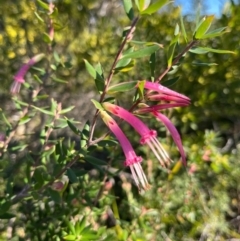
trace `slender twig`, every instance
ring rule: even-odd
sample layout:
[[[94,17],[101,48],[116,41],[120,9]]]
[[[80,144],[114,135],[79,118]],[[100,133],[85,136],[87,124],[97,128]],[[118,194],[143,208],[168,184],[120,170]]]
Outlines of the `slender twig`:
[[[198,43],[198,41],[197,40],[193,40],[193,42],[192,40],[178,56],[177,54],[177,56],[173,61],[171,65],[166,68],[160,76],[155,79],[155,82],[160,82],[165,75],[169,72],[173,65],[174,66],[176,64],[177,64],[184,54],[188,52],[192,47]]]
[[[139,19],[139,17],[136,17],[132,22],[131,26],[123,41],[120,46],[118,51],[116,55],[112,65],[108,76],[105,82],[105,86],[102,94],[101,94],[99,102],[102,103],[104,99],[107,92],[107,89],[109,86],[114,74],[114,70],[119,59],[121,58],[122,54],[123,51],[126,44],[131,38],[135,29],[135,27]],[[97,119],[99,114],[99,110],[96,110],[96,112],[93,118],[92,124],[91,124],[90,128],[90,132],[88,142],[88,146],[90,146],[92,141],[94,131],[96,124]]]

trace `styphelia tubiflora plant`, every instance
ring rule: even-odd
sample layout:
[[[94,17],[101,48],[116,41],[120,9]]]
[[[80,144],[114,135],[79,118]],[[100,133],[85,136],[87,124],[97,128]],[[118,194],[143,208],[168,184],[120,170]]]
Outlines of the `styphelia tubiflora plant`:
[[[35,76],[39,83],[29,87],[28,95],[14,96],[13,100],[19,113],[18,117],[10,118],[1,115],[6,123],[6,132],[0,136],[0,158],[5,158],[7,163],[15,168],[10,176],[6,178],[4,191],[0,203],[1,219],[14,217],[16,210],[11,210],[13,205],[22,210],[31,211],[23,217],[24,221],[36,215],[36,220],[31,218],[32,229],[29,229],[31,233],[38,232],[36,238],[43,229],[45,233],[49,233],[50,237],[54,236],[59,240],[75,240],[80,238],[100,240],[106,237],[91,231],[84,221],[80,223],[74,221],[74,225],[66,226],[64,222],[69,218],[75,220],[76,213],[87,217],[86,213],[82,212],[84,206],[91,207],[91,215],[97,216],[94,207],[98,205],[101,209],[106,201],[101,202],[108,194],[103,190],[108,178],[115,179],[119,174],[119,170],[115,172],[111,165],[111,161],[119,158],[116,153],[111,153],[110,148],[117,143],[106,137],[110,132],[116,137],[125,157],[123,164],[130,169],[134,182],[139,190],[149,190],[149,183],[142,167],[143,158],[138,155],[138,147],[134,150],[127,136],[119,125],[130,124],[140,136],[140,144],[148,146],[163,168],[170,168],[171,158],[162,145],[157,133],[157,129],[151,130],[142,118],[150,116],[152,121],[161,122],[169,131],[180,153],[183,165],[186,165],[186,156],[180,135],[167,114],[169,109],[188,106],[191,102],[188,97],[164,86],[161,82],[164,78],[169,80],[167,75],[172,69],[177,71],[177,66],[188,51],[199,54],[209,52],[217,53],[218,50],[204,47],[196,47],[200,40],[221,35],[225,28],[217,29],[207,33],[214,16],[203,18],[197,25],[191,39],[185,32],[183,20],[176,27],[169,44],[165,49],[167,53],[167,62],[161,61],[163,44],[155,42],[149,42],[135,31],[140,19],[144,19],[149,15],[161,16],[161,7],[170,2],[166,0],[151,1],[147,0],[138,1],[123,0],[124,9],[130,21],[124,30],[122,39],[117,39],[112,42],[109,34],[105,35],[104,29],[97,29],[99,25],[98,20],[99,14],[90,28],[94,30],[89,35],[87,24],[83,24],[78,28],[74,28],[77,33],[66,37],[77,36],[83,27],[83,32],[84,46],[80,46],[70,39],[65,39],[66,28],[70,27],[67,31],[71,32],[71,24],[65,26],[65,16],[70,16],[70,9],[79,11],[73,17],[83,14],[86,9],[78,8],[70,1],[66,4],[73,7],[64,9],[64,2],[59,5],[60,1],[46,0],[33,1],[32,6],[36,4],[34,15],[34,29],[37,22],[45,23],[45,30],[35,38],[33,49],[39,49],[39,53],[45,53],[36,55],[23,65],[15,75],[11,89],[11,93],[18,93],[30,68],[42,59],[46,54],[46,60]],[[95,81],[95,85],[98,92],[94,94],[98,100],[95,104],[96,110],[94,115],[89,117],[92,122],[85,120],[80,108],[77,112],[77,121],[68,118],[64,115],[75,107],[70,105],[67,98],[62,99],[61,93],[66,93],[66,88],[57,85],[69,82],[70,89],[78,75],[72,76],[76,71],[71,71],[72,66],[81,72],[81,85],[87,78],[81,70],[82,66],[79,60],[85,56],[103,62],[93,66],[85,59],[86,69]],[[60,226],[58,236],[53,226],[49,224],[50,230],[44,227],[39,231],[37,225],[42,221],[42,217],[49,215],[51,209],[53,224],[56,220],[55,214],[59,213],[65,217],[57,220],[56,225]],[[140,222],[134,219],[134,226],[117,233],[119,240],[133,240],[137,238],[135,230],[141,230],[135,224]],[[121,103],[117,100],[119,92],[135,90],[134,96],[126,96],[126,109],[113,103]],[[75,101],[88,110],[89,100],[79,95]],[[101,129],[95,130],[100,116],[110,131],[105,132]],[[152,80],[140,81],[134,80],[123,82],[131,76],[138,76],[145,79],[144,74]],[[69,132],[57,131],[70,126],[77,140],[76,144]],[[20,125],[24,125],[29,122],[30,124],[21,129],[21,138],[14,140],[18,133]],[[14,205],[26,198],[25,204],[34,208],[27,210],[22,204]],[[89,169],[89,164],[102,175],[96,176]],[[141,219],[148,222],[149,216],[145,217],[145,211],[141,214]],[[102,40],[96,42],[96,49],[92,44],[92,38]],[[112,60],[112,50],[108,52],[110,46],[117,53]],[[81,128],[74,125],[80,122],[87,123]],[[162,181],[156,180],[154,191]],[[140,201],[131,196],[134,202],[142,205]],[[156,76],[157,70],[164,68],[160,75]],[[130,175],[121,170],[121,177]],[[110,201],[114,199],[114,190],[112,190]],[[142,64],[140,69],[135,67],[135,63]],[[20,182],[22,190],[16,193]],[[98,56],[99,49],[105,56]],[[115,78],[118,72],[122,72],[119,78]],[[106,71],[106,66],[111,66],[110,71]],[[181,162],[172,169],[182,166]],[[68,14],[58,15],[67,10]],[[39,39],[45,40],[37,45]],[[2,170],[9,172],[7,166]],[[15,220],[13,230],[17,229]],[[218,53],[227,53],[223,49]],[[144,41],[137,41],[139,36]],[[163,42],[167,43],[169,35]],[[103,153],[105,155],[98,155],[98,151]],[[109,189],[117,187],[112,184]],[[55,31],[58,35],[55,42]],[[71,47],[67,47],[67,43],[71,43]],[[178,54],[176,46],[181,50]],[[164,63],[157,67],[156,63]],[[33,12],[28,10],[28,16]],[[170,82],[175,82],[175,76]],[[144,209],[148,206],[143,203]],[[100,34],[95,35],[95,30]],[[110,240],[116,240],[110,236]],[[43,233],[42,239],[46,238]],[[75,58],[73,62],[68,61]],[[132,186],[126,182],[128,187]],[[61,108],[66,105],[66,109]],[[114,215],[120,219],[119,215]],[[54,98],[58,99],[57,103]]]
[[[111,131],[116,137],[120,144],[126,158],[124,165],[130,168],[133,178],[135,182],[139,189],[147,189],[149,186],[147,179],[141,166],[142,157],[136,155],[136,154],[131,144],[125,135],[116,122],[111,116],[106,113],[106,111],[100,110],[100,113],[103,120],[108,127]]]
[[[158,111],[162,110],[175,107],[187,106],[190,102],[189,98],[179,93],[169,89],[157,83],[145,82],[143,87],[149,90],[159,92],[158,98],[155,96],[156,100],[159,101],[163,100],[165,102],[175,102],[173,103],[169,103],[161,104],[150,106],[145,105],[141,108],[136,110],[135,113],[141,114],[150,113],[155,116],[157,120],[161,121],[169,130],[180,152],[182,159],[183,164],[186,165],[186,156],[183,148],[181,139],[179,134],[176,128],[168,118],[164,115]],[[104,102],[102,105],[107,111],[129,123],[139,134],[141,137],[140,144],[147,144],[153,152],[156,157],[159,161],[162,166],[165,167],[169,166],[171,160],[168,154],[163,147],[157,138],[157,130],[151,130],[137,117],[132,113],[121,107],[107,102]],[[150,97],[151,95],[149,92],[148,94]],[[163,98],[160,97],[164,94]]]
[[[30,59],[27,63],[22,65],[18,72],[14,76],[14,81],[12,85],[11,86],[10,92],[13,94],[19,93],[21,86],[25,81],[25,76],[31,67],[37,63],[41,60],[42,60],[45,55],[46,54],[40,54],[36,55]]]
[[[140,142],[140,144],[147,144],[153,152],[154,154],[157,158],[162,166],[165,167],[169,165],[171,160],[168,154],[164,149],[160,142],[158,141],[157,136],[157,132],[154,130],[150,130],[141,120],[131,113],[123,108],[119,106],[109,103],[103,103],[103,107],[108,111],[129,123],[136,131],[141,137]]]

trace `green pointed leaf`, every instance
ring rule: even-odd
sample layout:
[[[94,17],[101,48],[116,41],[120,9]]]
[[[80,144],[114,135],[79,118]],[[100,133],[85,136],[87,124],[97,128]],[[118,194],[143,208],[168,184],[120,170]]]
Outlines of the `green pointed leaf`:
[[[37,0],[37,2],[43,9],[48,10],[49,10],[49,5],[44,2],[40,0]]]
[[[89,138],[90,125],[89,121],[87,121],[83,128],[82,132],[81,133],[81,142],[80,140],[81,144],[81,148],[84,148],[86,146],[88,138]]]
[[[37,110],[45,114],[49,115],[54,116],[54,113],[51,111],[46,110],[42,108],[40,108],[32,105],[30,106]]]
[[[88,232],[84,232],[86,233],[82,234],[81,241],[97,240],[98,241],[99,239],[99,238],[96,232],[94,231],[90,231]]]
[[[95,157],[87,155],[87,156],[84,157],[84,161],[85,160],[89,163],[96,166],[102,165],[106,165],[108,164],[104,161]]]
[[[182,14],[180,14],[180,23],[181,29],[185,42],[188,43],[188,40],[185,28]]]
[[[64,236],[63,239],[66,240],[75,241],[76,240],[76,236],[74,235],[66,235],[68,236]]]
[[[9,128],[12,129],[12,126],[8,120],[5,115],[2,111],[2,109],[0,109],[1,115],[2,113],[2,118]]]
[[[140,12],[146,9],[149,5],[151,1],[152,0],[139,0],[139,4]]]
[[[93,99],[91,99],[91,100],[97,109],[101,110],[105,110],[104,109],[101,104],[97,101]]]
[[[60,83],[64,83],[65,84],[69,82],[67,81],[53,76],[51,76],[51,80],[52,79],[56,82]]]
[[[34,13],[37,18],[40,22],[44,23],[44,21],[36,11]]]
[[[86,68],[89,74],[94,78],[95,82],[95,84],[99,92],[99,93],[103,93],[102,92],[104,89],[104,80],[103,78],[95,69],[87,60],[84,60]]]
[[[140,58],[148,56],[150,56],[150,55],[158,50],[159,50],[160,46],[158,45],[151,45],[153,46],[148,46],[144,48],[137,50],[131,53],[129,53],[125,55],[123,55],[121,59],[132,58]]]
[[[206,63],[194,61],[195,62],[192,62],[193,65],[200,66],[215,66],[219,64],[214,63]]]
[[[47,43],[51,43],[52,41],[51,37],[46,33],[43,33],[43,41]]]
[[[139,0],[135,0],[135,3],[138,9],[139,11],[140,9],[139,4]]]
[[[85,66],[89,74],[95,79],[97,78],[97,72],[93,66],[85,59],[84,58]]]
[[[152,4],[146,9],[140,12],[141,15],[146,14],[150,15],[156,12],[162,8],[162,7],[168,3],[170,2],[167,0],[158,0]]]
[[[33,177],[35,180],[35,189],[37,189],[41,188],[45,181],[45,178],[44,178],[46,175],[47,171],[45,166],[41,165],[42,166],[38,166],[35,170],[33,176]]]
[[[103,75],[103,71],[102,66],[100,62],[98,62],[95,68],[96,71],[102,79],[104,79]]]
[[[129,82],[125,82],[114,85],[109,87],[107,92],[110,93],[121,92],[125,92],[135,88],[135,87],[137,83],[137,81],[131,81]]]
[[[132,70],[135,65],[135,60],[131,60],[127,65],[116,69],[115,70],[116,75],[118,72],[127,72],[131,70]]]
[[[12,98],[14,101],[15,102],[21,106],[26,106],[24,107],[29,106],[29,103],[24,102],[17,99],[17,97],[14,97]]]
[[[169,87],[173,85],[179,80],[179,76],[176,77],[162,82],[162,83],[164,86]]]
[[[74,106],[69,106],[68,108],[61,110],[59,114],[64,114],[70,111],[76,107]]]
[[[71,183],[77,183],[78,181],[78,179],[76,175],[72,169],[70,168],[68,168],[66,174],[68,177]]]
[[[132,40],[130,41],[132,44],[139,45],[146,45],[147,42],[143,41]],[[153,44],[153,43],[152,42],[152,44]]]
[[[167,60],[168,64],[168,68],[169,67],[172,65],[173,55],[174,57],[175,48],[178,42],[179,36],[179,25],[177,24],[175,28],[174,38],[172,40],[168,49],[167,56],[168,62]]]
[[[227,29],[227,27],[221,27],[223,28],[219,28],[215,30],[211,31],[204,35],[203,35],[201,39],[204,39],[217,37],[222,35],[228,32],[229,31],[223,31]]]
[[[27,115],[26,115],[20,119],[19,124],[20,125],[24,124],[30,121],[31,119],[32,118]]]
[[[102,140],[98,142],[98,145],[102,147],[107,147],[105,146],[109,147],[113,147],[119,144],[118,143],[118,142],[114,140]]]
[[[67,119],[67,123],[70,128],[75,134],[80,135],[81,133],[81,132],[71,121]]]
[[[87,221],[86,216],[84,216],[80,222],[77,223],[79,224],[77,228],[76,226],[77,231],[76,232],[78,231],[79,234],[83,231],[86,225],[86,219]]]
[[[142,98],[144,95],[144,90],[145,80],[141,80],[143,81],[138,81],[137,87],[138,87],[139,92]]]
[[[33,76],[36,81],[41,84],[43,84],[43,82],[38,76],[34,74]]]
[[[198,26],[197,26],[194,36],[195,39],[201,39],[208,30],[210,27],[214,18],[214,15],[212,15],[204,17]]]
[[[123,4],[125,12],[129,19],[132,20],[134,19],[134,15],[132,3],[132,0],[123,0]]]
[[[116,70],[120,69],[126,66],[131,62],[131,58],[123,58],[125,59],[120,59],[117,63],[115,69]],[[123,56],[133,52],[134,50],[134,48],[132,47],[127,50],[123,52]]]
[[[198,47],[196,48],[190,49],[189,51],[196,54],[205,54],[209,52],[217,53],[222,54],[235,54],[235,52],[227,50],[214,49],[206,47]]]

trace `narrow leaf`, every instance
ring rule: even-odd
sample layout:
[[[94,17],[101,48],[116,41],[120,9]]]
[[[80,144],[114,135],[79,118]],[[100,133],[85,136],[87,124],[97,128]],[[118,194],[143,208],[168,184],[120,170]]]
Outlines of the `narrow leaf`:
[[[48,4],[47,4],[44,2],[40,0],[37,0],[38,3],[43,9],[48,10],[49,10],[49,8]]]
[[[151,14],[156,12],[162,8],[162,7],[168,3],[170,2],[167,0],[159,0],[157,1],[152,4],[146,9],[145,10],[140,12],[141,15],[146,14],[151,15]]]
[[[131,81],[129,82],[125,82],[114,85],[109,87],[107,92],[109,93],[120,92],[124,92],[128,91],[132,89],[136,86],[137,82],[138,81]]]
[[[40,108],[32,105],[30,106],[37,110],[45,114],[49,115],[54,116],[54,113],[51,111],[46,110],[42,108]]]
[[[217,53],[222,54],[235,54],[235,52],[227,50],[214,49],[206,47],[197,47],[199,48],[195,48],[188,50],[191,52],[197,54],[205,54],[209,52]]]
[[[207,32],[211,25],[214,18],[214,15],[211,15],[203,18],[205,19],[202,21],[201,22],[200,26],[199,24],[194,35],[194,38],[197,39],[201,39],[203,35]]]
[[[91,164],[97,166],[102,165],[106,165],[108,164],[104,161],[95,157],[87,155],[87,156],[84,157],[84,161],[85,160]]]
[[[41,84],[43,84],[43,82],[38,76],[34,74],[33,76],[36,81]]]
[[[135,3],[139,11],[139,0],[135,0]]]
[[[20,125],[24,124],[30,121],[31,119],[32,118],[27,115],[26,115],[20,119],[19,124]]]
[[[206,63],[194,61],[193,60],[192,64],[198,66],[215,66],[218,64],[214,63]]]
[[[128,59],[126,59],[131,61],[125,66],[120,67],[115,69],[115,73],[122,72],[127,72],[131,70],[135,65],[135,60]]]
[[[89,74],[95,79],[96,79],[97,75],[97,73],[95,69],[88,61],[84,59],[85,65],[86,68]]]
[[[168,49],[167,55],[168,61],[167,59],[168,63],[168,67],[169,67],[172,65],[172,61],[175,50],[175,48],[178,42],[179,37],[178,30],[179,28],[178,23],[175,28],[175,33],[178,33],[174,35],[176,36],[172,39],[172,40]]]
[[[43,24],[44,22],[44,21],[39,15],[36,11],[34,13],[38,20],[42,22]]]
[[[4,121],[11,130],[12,126],[8,120],[5,115],[0,108],[1,114],[2,112],[2,117]]]
[[[91,99],[91,100],[97,109],[102,110],[104,110],[101,104],[97,101],[93,99]]]
[[[173,85],[178,81],[179,77],[178,75],[177,77],[167,80],[161,83],[165,86],[168,87]]]
[[[47,43],[51,43],[52,41],[51,37],[46,33],[43,33],[43,41]]]
[[[63,84],[68,83],[68,81],[55,77],[51,76],[51,80],[52,79],[56,82],[61,83],[65,83]]]
[[[117,145],[119,143],[117,141],[113,140],[102,140],[98,142],[98,145],[102,147],[107,147],[105,146],[109,147],[112,147]]]
[[[140,12],[144,10],[149,6],[150,2],[150,0],[139,0],[139,8]]]
[[[149,46],[135,51],[131,53],[129,53],[125,55],[123,55],[122,59],[129,58],[140,58],[148,56],[150,56],[150,55],[158,50],[159,50],[160,46],[158,45],[151,45],[153,46]]]
[[[125,59],[120,59],[117,63],[115,69],[116,70],[117,70],[128,65],[131,61],[131,58],[123,58]],[[130,48],[122,54],[125,55],[129,53],[132,53],[134,50],[134,48],[132,47]]]
[[[215,30],[211,31],[204,35],[203,35],[201,39],[204,39],[217,37],[222,35],[228,32],[229,31],[223,31],[226,30],[227,27],[222,27],[224,28],[219,28]]]
[[[80,135],[81,133],[81,132],[71,121],[67,119],[67,123],[70,128],[75,134]]]
[[[95,69],[87,60],[84,60],[86,68],[89,74],[94,78],[95,82],[95,84],[99,92],[100,92],[101,94],[104,89],[104,80],[103,78]]]
[[[124,8],[126,14],[130,20],[133,20],[134,16],[133,8],[132,4],[132,0],[123,0],[123,4]]]
[[[188,40],[185,28],[182,14],[180,14],[180,21],[181,29],[185,42],[188,43]]]
[[[71,240],[69,241],[74,240],[72,241],[76,240],[76,236],[74,235],[68,235],[63,238],[65,240]]]
[[[77,183],[78,181],[78,179],[76,175],[72,169],[70,168],[68,168],[66,174],[68,177],[71,183]]]
[[[74,106],[69,106],[69,107],[60,111],[60,114],[64,114],[70,111],[76,107]]]

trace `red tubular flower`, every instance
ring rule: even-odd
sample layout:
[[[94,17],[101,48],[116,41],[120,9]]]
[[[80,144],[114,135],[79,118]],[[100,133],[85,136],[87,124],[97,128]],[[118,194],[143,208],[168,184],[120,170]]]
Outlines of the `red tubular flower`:
[[[186,166],[186,156],[183,147],[182,143],[181,138],[176,128],[170,120],[164,115],[156,111],[152,111],[154,112],[151,112],[157,119],[158,120],[162,122],[167,128],[171,134],[172,137],[174,141],[178,148],[181,155],[183,164]]]
[[[147,99],[151,101],[165,101],[178,103],[182,103],[188,105],[190,104],[190,100],[185,99],[178,97],[164,94],[158,93],[159,94],[155,94],[149,95],[148,94]]]
[[[149,81],[145,81],[144,86],[144,88],[150,90],[158,92],[161,94],[163,94],[166,96],[164,97],[169,96],[171,96],[167,98],[177,97],[177,99],[190,102],[190,99],[186,96],[177,92],[174,91],[158,83],[151,82]]]
[[[116,122],[113,118],[104,111],[100,110],[100,113],[103,120],[108,127],[114,135],[115,135],[121,146],[123,151],[126,158],[124,165],[130,167],[131,172],[134,180],[139,189],[147,189],[149,186],[148,182],[140,163],[141,163],[142,159],[140,156],[137,156],[131,144]]]
[[[183,107],[188,105],[188,104],[181,102],[183,103],[173,103],[163,104],[155,105],[151,106],[143,107],[135,111],[134,112],[134,113],[139,114],[147,113],[151,112],[158,111],[171,108],[177,107],[181,107],[181,106]]]
[[[140,142],[140,144],[147,144],[153,152],[154,154],[157,158],[162,166],[164,167],[169,164],[171,160],[170,159],[167,153],[164,149],[161,144],[158,140],[156,136],[157,136],[157,132],[155,130],[151,130],[139,119],[131,113],[128,111],[116,105],[109,103],[104,103],[102,104],[105,109],[115,115],[121,118],[127,122],[138,132],[141,137]]]
[[[20,91],[21,83],[22,85],[25,81],[24,77],[30,68],[32,66],[41,60],[44,56],[44,54],[40,54],[36,55],[32,58],[25,64],[21,67],[14,77],[14,81],[12,85],[11,86],[10,92],[14,94],[19,92]]]

